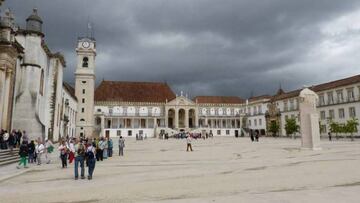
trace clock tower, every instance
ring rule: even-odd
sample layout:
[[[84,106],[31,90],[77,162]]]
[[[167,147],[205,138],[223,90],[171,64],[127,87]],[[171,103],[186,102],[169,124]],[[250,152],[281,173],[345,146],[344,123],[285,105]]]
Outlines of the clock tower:
[[[88,37],[80,38],[79,37],[76,50],[77,56],[77,67],[75,73],[75,94],[78,101],[76,121],[76,133],[77,137],[93,137],[94,129],[94,100],[95,78],[95,68],[96,46],[96,42],[94,38]]]

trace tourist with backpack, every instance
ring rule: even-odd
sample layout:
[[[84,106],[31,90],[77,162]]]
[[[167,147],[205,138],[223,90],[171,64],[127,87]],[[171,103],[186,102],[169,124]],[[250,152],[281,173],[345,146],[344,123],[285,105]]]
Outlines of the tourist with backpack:
[[[92,178],[95,167],[96,160],[95,157],[96,151],[96,147],[95,145],[91,145],[87,148],[86,153],[88,169],[88,180],[91,180]]]
[[[27,142],[23,142],[21,146],[20,145],[19,153],[20,157],[20,161],[17,167],[19,170],[22,164],[24,165],[24,168],[28,168],[26,164],[27,164],[28,148],[27,144],[25,143]]]
[[[77,180],[79,176],[78,173],[78,168],[80,164],[81,178],[81,179],[85,179],[84,168],[85,151],[86,151],[85,145],[80,141],[76,139],[74,149],[75,147],[75,165],[74,163],[75,171],[75,180]]]

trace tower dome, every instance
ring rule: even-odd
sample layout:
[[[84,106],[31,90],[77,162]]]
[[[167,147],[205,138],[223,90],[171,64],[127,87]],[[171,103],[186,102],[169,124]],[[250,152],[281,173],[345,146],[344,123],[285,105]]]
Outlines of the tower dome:
[[[31,31],[39,32],[42,33],[42,26],[43,22],[39,15],[38,15],[36,7],[35,9],[34,7],[33,12],[26,20],[26,30]]]

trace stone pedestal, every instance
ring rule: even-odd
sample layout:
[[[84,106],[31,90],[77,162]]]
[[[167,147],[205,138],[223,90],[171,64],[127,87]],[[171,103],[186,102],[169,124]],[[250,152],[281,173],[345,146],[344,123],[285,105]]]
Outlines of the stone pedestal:
[[[316,150],[321,149],[320,146],[320,134],[319,121],[319,117],[316,110],[316,105],[318,98],[317,94],[309,89],[305,87],[300,93],[300,102],[299,106],[300,110],[300,130],[302,141],[302,148]]]

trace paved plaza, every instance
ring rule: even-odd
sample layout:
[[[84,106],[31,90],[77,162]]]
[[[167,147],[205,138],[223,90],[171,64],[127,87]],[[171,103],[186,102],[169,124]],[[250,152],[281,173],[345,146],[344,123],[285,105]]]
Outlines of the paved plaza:
[[[360,142],[339,141],[335,142],[322,141],[323,150],[317,151],[299,150],[300,140],[265,138],[261,139],[259,143],[251,143],[248,138],[218,138],[203,140],[195,140],[193,144],[194,152],[185,152],[186,140],[166,140],[150,139],[142,141],[127,139],[126,144],[125,157],[120,158],[116,156],[103,162],[97,162],[93,180],[73,180],[73,165],[66,169],[61,169],[58,160],[49,165],[33,166],[25,173],[0,181],[0,192],[1,202],[55,202],[175,202],[293,202],[359,202],[360,180]],[[14,166],[2,168],[0,175],[4,177],[4,171],[11,173],[17,172]]]

